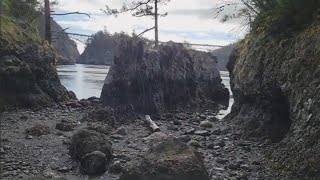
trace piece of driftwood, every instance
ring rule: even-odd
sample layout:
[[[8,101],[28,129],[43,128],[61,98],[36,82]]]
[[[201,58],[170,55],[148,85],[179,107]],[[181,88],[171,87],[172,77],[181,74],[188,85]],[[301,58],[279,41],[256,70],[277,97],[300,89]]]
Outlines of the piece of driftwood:
[[[148,115],[146,115],[145,118],[145,120],[149,127],[152,131],[153,132],[159,132],[160,130],[160,129],[156,124],[154,121],[152,121],[151,117]]]

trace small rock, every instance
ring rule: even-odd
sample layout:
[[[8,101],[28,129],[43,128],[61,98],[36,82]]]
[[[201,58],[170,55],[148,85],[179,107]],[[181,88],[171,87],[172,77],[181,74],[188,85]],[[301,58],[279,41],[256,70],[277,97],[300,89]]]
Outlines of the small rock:
[[[206,115],[202,115],[204,114],[198,116],[202,119],[206,119],[207,118]]]
[[[31,128],[26,130],[26,134],[28,135],[35,136],[40,136],[50,134],[50,128],[47,126],[38,124]]]
[[[182,125],[182,122],[176,119],[173,119],[173,124],[176,125]]]
[[[193,128],[190,129],[185,132],[185,134],[189,135],[194,134],[196,130]]]
[[[213,135],[221,135],[222,134],[222,130],[220,129],[214,129],[212,132]]]
[[[33,139],[33,136],[29,135],[28,136],[27,134],[26,139]]]
[[[7,152],[3,149],[5,148],[0,148],[0,154],[3,155]]]
[[[189,143],[187,142],[191,141],[191,137],[187,135],[183,135],[178,138],[178,139],[182,141],[182,142]]]
[[[211,170],[214,171],[220,171],[221,172],[226,170],[223,168],[215,167]]]
[[[237,180],[248,180],[248,175],[246,174],[240,174],[236,176]]]
[[[208,121],[203,121],[200,123],[200,127],[205,128],[211,128],[214,126]]]
[[[216,143],[215,144],[215,145],[221,147],[225,147],[225,145],[226,145],[224,141],[220,141]]]
[[[64,172],[62,173],[68,172],[72,169],[71,168],[64,166],[63,167],[58,169],[59,172]]]
[[[124,138],[124,136],[116,134],[110,136],[112,137],[110,138],[118,140],[123,140]]]
[[[61,122],[61,123],[56,124],[56,129],[61,130],[59,131],[69,132],[74,130],[74,125],[71,123],[65,123]]]
[[[261,165],[261,163],[257,161],[253,161],[252,164],[255,165]]]
[[[105,154],[99,151],[94,151],[94,152],[86,154],[81,158],[80,167],[80,171],[85,174],[91,175],[95,175],[104,173],[106,170],[106,162],[107,164],[106,156]]]
[[[27,120],[28,118],[29,117],[24,115],[19,118],[22,120]]]
[[[112,173],[117,174],[121,173],[123,169],[123,168],[120,161],[115,161],[112,166],[111,166],[109,171]]]
[[[201,146],[199,142],[194,140],[192,140],[187,143],[188,146],[199,147]]]
[[[219,158],[215,161],[218,163],[223,164],[225,164],[229,161],[227,159]]]
[[[168,130],[177,131],[179,130],[178,127],[177,127],[173,125],[169,125],[168,128]]]
[[[210,117],[209,120],[211,122],[215,122],[220,120],[216,117]]]
[[[115,132],[115,134],[123,135],[123,136],[127,135],[126,131],[124,127],[122,127],[118,128]]]
[[[206,130],[198,130],[200,131],[196,131],[195,134],[195,135],[206,136],[210,136],[210,132],[209,132]]]
[[[183,120],[187,119],[188,115],[184,113],[180,113],[175,116],[178,120]]]
[[[232,170],[236,170],[240,168],[240,164],[238,163],[232,163],[228,165],[228,168]]]

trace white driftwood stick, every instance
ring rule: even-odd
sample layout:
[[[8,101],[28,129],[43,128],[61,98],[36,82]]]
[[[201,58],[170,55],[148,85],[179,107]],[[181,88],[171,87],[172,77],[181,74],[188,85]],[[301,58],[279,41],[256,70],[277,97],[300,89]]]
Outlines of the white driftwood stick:
[[[152,131],[153,132],[159,132],[160,130],[160,129],[156,124],[154,121],[152,121],[151,117],[148,115],[146,115],[145,118],[145,120],[148,124]]]

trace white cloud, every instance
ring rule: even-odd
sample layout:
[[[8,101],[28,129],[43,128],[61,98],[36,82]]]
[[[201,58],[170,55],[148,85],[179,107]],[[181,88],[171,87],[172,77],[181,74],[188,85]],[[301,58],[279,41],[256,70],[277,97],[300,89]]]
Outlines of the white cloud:
[[[168,16],[160,19],[159,24],[160,31],[159,36],[161,41],[167,41],[171,40],[176,41],[188,41],[194,43],[207,43],[212,44],[225,45],[238,39],[244,36],[245,31],[240,32],[234,30],[240,27],[240,23],[236,21],[229,23],[222,23],[215,19],[211,9],[217,6],[217,4],[221,3],[221,0],[173,0],[165,6],[160,7],[161,12],[169,12]],[[63,27],[73,27],[71,31],[77,31],[77,28],[90,34],[99,30],[101,30],[106,26],[111,33],[123,31],[129,33],[133,32],[134,29],[138,33],[153,26],[153,20],[147,17],[141,18],[136,18],[131,16],[130,13],[120,15],[116,18],[112,16],[108,16],[102,13],[101,9],[107,4],[111,7],[117,8],[121,7],[122,2],[129,2],[133,0],[125,0],[123,1],[115,0],[59,0],[60,4],[56,9],[56,11],[77,11],[86,12],[92,14],[90,19],[81,17],[76,20],[71,20],[67,17],[64,19],[59,18],[58,21]],[[145,33],[145,37],[153,39],[153,32]],[[79,52],[83,50],[84,46],[79,43]],[[224,34],[230,34],[227,36],[219,37],[215,36]],[[208,36],[208,40],[204,38]]]

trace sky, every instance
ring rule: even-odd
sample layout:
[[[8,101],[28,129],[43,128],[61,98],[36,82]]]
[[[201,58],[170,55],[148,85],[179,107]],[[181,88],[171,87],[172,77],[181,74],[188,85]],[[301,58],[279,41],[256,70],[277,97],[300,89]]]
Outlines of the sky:
[[[219,45],[226,45],[235,42],[244,37],[246,31],[244,30],[240,20],[234,20],[224,23],[220,22],[221,17],[216,18],[215,8],[222,4],[224,0],[171,0],[170,2],[159,7],[160,13],[168,12],[168,16],[159,18],[159,37],[160,41],[169,41],[182,42],[186,41],[192,43],[210,44]],[[64,28],[69,28],[67,32],[87,34],[91,35],[105,28],[111,33],[120,32],[122,31],[130,34],[135,31],[138,34],[143,31],[154,26],[154,20],[150,17],[136,18],[138,17],[132,17],[130,13],[122,14],[117,17],[105,15],[102,10],[107,5],[112,8],[120,8],[124,2],[131,2],[135,0],[58,0],[59,3],[53,10],[57,13],[73,12],[78,11],[90,14],[91,18],[83,15],[53,16],[54,19]],[[154,39],[154,31],[150,31],[144,34],[145,38]],[[85,47],[83,43],[76,41],[81,54]]]

